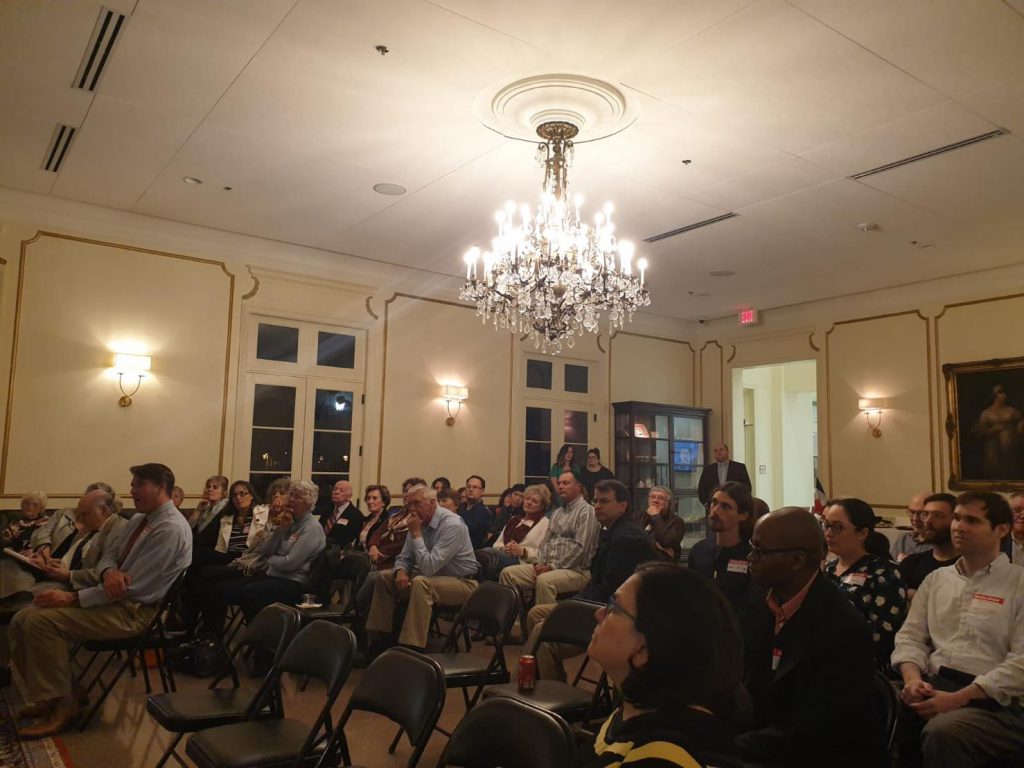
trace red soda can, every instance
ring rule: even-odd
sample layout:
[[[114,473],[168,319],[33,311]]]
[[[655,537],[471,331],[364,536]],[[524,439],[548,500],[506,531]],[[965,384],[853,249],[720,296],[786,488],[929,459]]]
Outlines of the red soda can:
[[[532,655],[522,655],[519,660],[518,677],[518,687],[520,691],[531,691],[535,689],[536,675],[536,658]]]

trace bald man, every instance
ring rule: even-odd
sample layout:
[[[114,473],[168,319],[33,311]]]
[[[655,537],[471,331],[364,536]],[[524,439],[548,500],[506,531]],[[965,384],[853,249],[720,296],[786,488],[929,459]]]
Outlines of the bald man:
[[[933,546],[931,542],[927,540],[925,535],[924,510],[926,499],[933,494],[929,491],[925,491],[915,495],[910,501],[907,508],[907,513],[911,527],[910,531],[905,532],[892,542],[890,552],[894,560],[898,563],[910,555],[930,551]]]
[[[746,486],[747,490],[752,490],[752,484],[745,464],[731,460],[729,446],[724,443],[719,443],[712,449],[715,462],[705,466],[698,483],[698,498],[703,506],[708,509],[714,489],[720,487],[729,481],[738,482]]]
[[[767,514],[756,522],[748,556],[752,580],[767,591],[766,597],[745,616],[745,683],[754,703],[754,729],[737,737],[737,746],[743,760],[765,766],[827,766],[833,767],[882,765],[881,723],[878,708],[872,705],[874,654],[870,628],[849,601],[820,571],[824,548],[822,530],[816,519],[805,508],[787,507]]]
[[[331,506],[320,514],[320,521],[329,545],[332,541],[340,550],[344,551],[350,547],[360,532],[362,524],[362,517],[356,505],[352,503],[353,488],[350,482],[346,480],[338,480],[332,488],[331,497]]]

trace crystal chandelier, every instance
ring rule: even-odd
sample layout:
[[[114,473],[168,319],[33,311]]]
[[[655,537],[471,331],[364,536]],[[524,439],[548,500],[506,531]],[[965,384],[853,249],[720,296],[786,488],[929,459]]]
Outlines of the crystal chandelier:
[[[581,220],[582,198],[578,196],[569,204],[567,170],[571,162],[577,126],[559,120],[540,125],[535,132],[544,140],[538,145],[537,160],[545,169],[541,198],[534,217],[526,203],[517,208],[511,201],[495,215],[499,231],[486,252],[475,246],[465,254],[466,278],[459,297],[475,303],[482,319],[517,334],[527,334],[537,349],[555,354],[575,345],[575,337],[586,331],[597,333],[602,312],[607,313],[609,331],[622,328],[625,320],[632,320],[633,311],[651,304],[648,290],[644,287],[647,262],[642,258],[637,261],[638,275],[633,272],[633,243],[616,240],[610,202],[595,217],[593,227]]]

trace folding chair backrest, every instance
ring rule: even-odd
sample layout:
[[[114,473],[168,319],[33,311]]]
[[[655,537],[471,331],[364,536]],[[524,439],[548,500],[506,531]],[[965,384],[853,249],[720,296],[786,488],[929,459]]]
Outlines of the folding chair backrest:
[[[408,735],[412,744],[421,745],[430,734],[442,710],[446,695],[445,673],[439,663],[429,657],[401,647],[395,647],[384,652],[370,664],[358,686],[351,696],[343,720],[354,710],[373,712],[384,716],[399,724]]]
[[[558,715],[517,699],[497,697],[486,701],[467,712],[452,735],[437,767],[480,768],[562,768],[575,764],[575,738],[567,722]]]
[[[248,624],[240,641],[241,645],[266,651],[273,655],[273,663],[277,663],[301,626],[301,616],[296,608],[280,603],[275,603],[263,608]]]
[[[544,623],[537,642],[551,642],[571,644],[585,648],[588,646],[597,621],[595,613],[600,606],[594,603],[571,599],[557,603],[555,607]]]
[[[485,634],[503,638],[510,631],[518,612],[518,595],[514,587],[494,582],[483,582],[473,591],[463,605],[455,622],[463,625],[477,622]]]
[[[310,623],[295,636],[286,650],[278,666],[281,673],[289,672],[295,675],[316,678],[324,683],[329,696],[341,690],[351,670],[357,641],[351,630],[346,627],[322,620],[317,620]]]

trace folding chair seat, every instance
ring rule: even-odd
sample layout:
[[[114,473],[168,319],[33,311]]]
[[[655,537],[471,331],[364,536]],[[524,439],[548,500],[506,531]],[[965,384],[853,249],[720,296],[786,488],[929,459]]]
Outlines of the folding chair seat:
[[[553,680],[537,679],[533,691],[520,691],[517,684],[511,683],[485,687],[482,697],[486,700],[496,697],[513,698],[553,712],[570,722],[588,722],[612,710],[611,692],[604,673],[597,679],[584,677],[590,658],[585,658],[571,684]],[[600,606],[595,603],[572,599],[558,603],[545,622],[536,645],[546,642],[573,645],[586,650],[597,622],[595,612]],[[592,692],[580,687],[581,681],[594,685]],[[536,653],[536,647],[530,651]]]
[[[184,766],[175,749],[186,733],[243,721],[257,692],[241,688],[236,663],[241,654],[250,650],[262,651],[272,658],[272,665],[277,665],[299,628],[299,617],[296,609],[278,602],[263,609],[248,626],[240,642],[206,690],[185,692],[166,693],[148,697],[147,710],[160,726],[176,735],[155,767],[161,768],[171,756]],[[284,717],[279,687],[268,700],[268,706],[257,717]],[[230,688],[218,688],[219,684],[230,677],[234,685]]]
[[[331,710],[351,671],[356,639],[349,628],[323,621],[315,621],[301,629],[266,679],[249,707],[243,722],[213,728],[191,735],[186,747],[186,755],[200,768],[275,768],[287,766],[313,765],[323,758],[326,764],[336,764],[336,754],[330,753],[337,730],[332,723]],[[315,677],[324,683],[326,691],[323,704],[312,726],[294,719],[259,719],[259,713],[269,706],[283,674],[288,672],[301,676]]]
[[[466,714],[456,728],[438,764],[438,768],[563,768],[576,764],[576,737],[564,719],[553,713],[518,700],[506,698],[492,698]]]

